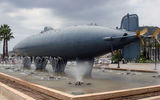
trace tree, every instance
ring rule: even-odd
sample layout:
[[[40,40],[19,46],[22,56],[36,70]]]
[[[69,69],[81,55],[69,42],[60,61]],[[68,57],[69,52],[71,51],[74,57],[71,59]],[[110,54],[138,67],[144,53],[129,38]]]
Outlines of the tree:
[[[5,40],[6,44],[5,42],[6,46],[6,53],[5,51],[7,58],[9,56],[8,53],[8,41],[10,41],[10,39],[14,38],[13,33],[11,32],[7,34],[6,35]]]
[[[13,38],[14,38],[13,33],[11,31],[10,25],[9,27],[7,24],[3,24],[2,26],[1,24],[0,31],[0,39],[3,40],[3,58],[5,58],[5,56],[8,56],[8,41]]]

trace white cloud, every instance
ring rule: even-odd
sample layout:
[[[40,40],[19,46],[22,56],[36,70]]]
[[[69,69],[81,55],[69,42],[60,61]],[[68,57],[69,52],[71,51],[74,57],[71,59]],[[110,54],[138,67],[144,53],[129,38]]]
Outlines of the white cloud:
[[[1,3],[0,6],[0,11],[1,15],[0,18],[1,24],[9,24],[7,25],[11,26],[12,32],[14,33],[15,39],[12,39],[10,43],[9,41],[9,50],[13,50],[12,49],[14,46],[16,44],[28,36],[29,36],[36,33],[41,32],[39,31],[43,30],[44,26],[50,26],[54,28],[59,28],[63,26],[64,19],[61,18],[54,15],[52,10],[48,8],[32,8],[28,9],[24,8],[17,8],[12,5],[8,3]],[[2,43],[1,45],[0,52],[2,52]],[[9,8],[10,9],[5,9],[5,8]]]
[[[19,23],[23,26],[27,28],[34,29],[40,29],[38,28],[43,27],[47,25],[52,26],[56,28],[58,28],[62,26],[63,24],[63,19],[60,18],[55,16],[54,14],[53,16],[53,11],[51,9],[45,8],[34,8],[30,9],[19,9],[13,12],[11,12],[7,13],[7,15],[14,19],[14,18],[17,19],[18,22],[18,18],[25,18],[21,20],[19,20]]]
[[[158,26],[160,27],[159,19],[160,13],[158,13],[158,12],[160,8],[159,3],[160,5],[160,1],[158,0],[129,0],[129,2],[125,4],[127,5],[131,8],[133,8],[129,10],[130,12],[138,14],[139,18],[140,25],[147,25],[154,26]]]

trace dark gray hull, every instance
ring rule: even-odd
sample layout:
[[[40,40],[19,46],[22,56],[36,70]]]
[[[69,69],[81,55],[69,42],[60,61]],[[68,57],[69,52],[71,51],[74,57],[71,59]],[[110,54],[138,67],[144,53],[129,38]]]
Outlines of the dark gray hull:
[[[70,60],[78,58],[76,57],[83,58],[91,58],[102,55],[111,51],[111,44],[113,45],[113,49],[116,49],[121,48],[126,44],[130,43],[131,42],[138,38],[136,36],[129,38],[125,38],[125,40],[121,40],[123,39],[121,38],[114,39],[114,41],[110,40],[111,41],[104,41],[104,37],[114,37],[119,36],[117,37],[122,37],[125,31],[121,31],[98,26],[74,26],[69,28],[68,28],[55,32],[54,30],[45,32],[46,33],[34,35],[25,39],[14,47],[14,51],[15,51],[21,55],[28,56],[51,56],[55,57],[59,56],[61,57]]]

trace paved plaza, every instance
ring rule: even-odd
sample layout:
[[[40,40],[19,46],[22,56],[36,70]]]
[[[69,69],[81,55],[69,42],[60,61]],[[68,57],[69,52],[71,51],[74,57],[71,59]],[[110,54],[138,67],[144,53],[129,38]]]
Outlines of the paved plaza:
[[[125,64],[120,64],[120,68],[126,69],[130,69],[129,70],[131,69],[138,70],[144,70],[155,71],[155,64],[153,63],[129,63]],[[108,64],[110,65],[106,64],[102,64],[104,65],[98,65],[99,67],[104,68],[117,68],[118,65],[116,64]],[[160,63],[157,63],[157,71],[160,71]]]

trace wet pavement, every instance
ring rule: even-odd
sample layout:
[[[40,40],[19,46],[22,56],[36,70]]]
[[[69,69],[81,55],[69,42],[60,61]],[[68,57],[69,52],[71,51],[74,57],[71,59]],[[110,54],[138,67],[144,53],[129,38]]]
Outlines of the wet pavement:
[[[121,62],[120,67],[120,68],[129,69],[143,70],[146,70],[155,71],[155,64],[153,63],[132,63],[122,64]],[[104,67],[109,68],[117,68],[118,65],[116,64],[111,64],[107,65],[103,64],[104,65],[100,65],[100,67],[103,67],[106,68]],[[160,65],[158,62],[157,64],[157,68],[156,66],[157,70],[159,70],[160,72]]]
[[[55,74],[52,70],[52,69],[51,65],[48,64],[46,68],[46,71],[42,72],[38,71],[35,71],[35,69],[34,65],[32,65],[31,70],[23,69],[21,64],[14,64],[16,65],[8,64],[1,64],[0,67],[0,72],[6,73],[6,74],[14,76],[22,79],[25,80],[41,85],[61,91],[72,94],[76,95],[83,94],[93,93],[102,92],[112,91],[117,90],[134,88],[148,86],[155,85],[159,85],[160,83],[160,77],[157,77],[157,73],[148,73],[138,72],[122,71],[108,70],[103,68],[99,69],[93,69],[92,76],[91,78],[85,78],[82,80],[83,84],[81,85],[75,85],[76,79],[74,78],[73,71],[72,71],[75,66],[67,66],[65,72],[67,73],[64,75],[55,75]],[[126,64],[125,66],[130,66],[130,64]]]

